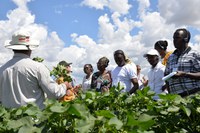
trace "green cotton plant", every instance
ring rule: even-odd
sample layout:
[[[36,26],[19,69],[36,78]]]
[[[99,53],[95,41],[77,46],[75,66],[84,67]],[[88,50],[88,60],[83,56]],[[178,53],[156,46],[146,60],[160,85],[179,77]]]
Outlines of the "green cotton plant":
[[[160,99],[156,101],[152,99],[154,92],[150,91],[148,87],[138,91],[134,94],[130,95],[127,93],[121,93],[121,87],[112,87],[109,92],[103,93],[93,91],[89,91],[79,94],[81,95],[74,100],[69,102],[60,102],[56,100],[46,100],[45,103],[46,108],[44,110],[40,110],[35,104],[30,104],[14,109],[7,109],[0,105],[0,132],[46,132],[54,132],[61,133],[65,132],[74,133],[95,133],[99,132],[122,133],[142,133],[146,132],[150,133],[157,132],[167,133],[176,132],[200,132],[200,95],[198,94],[184,98],[180,97],[179,95],[165,94],[160,94]]]
[[[63,77],[63,81],[65,82],[66,81],[71,82],[72,80],[71,75],[70,77],[67,73],[66,67],[62,65],[60,65],[58,64],[55,68],[54,66],[50,73],[50,75],[55,77],[57,80],[59,77]]]
[[[166,95],[160,95],[160,100],[154,103],[154,107],[148,109],[149,112],[154,112],[152,113],[154,114],[150,113],[155,116],[155,120],[157,124],[154,126],[152,126],[152,129],[157,132],[163,132],[163,131],[167,133],[168,132],[199,132],[200,130],[199,126],[198,126],[200,123],[199,118],[199,114],[196,110],[195,108],[200,104],[196,105],[192,102],[200,102],[199,100],[192,96],[193,97],[182,98],[178,95],[175,95],[170,94]],[[198,117],[197,115],[198,113]]]
[[[45,60],[42,58],[38,57],[34,57],[33,60],[39,62],[43,62]]]
[[[29,104],[29,105],[21,107],[22,108],[13,109],[9,109],[3,108],[1,105],[0,109],[1,115],[0,114],[1,121],[0,128],[0,132],[20,132],[18,133],[27,132],[39,132],[37,133],[41,132],[41,129],[34,126],[36,123],[35,119],[38,112],[41,112],[38,107],[34,104]]]

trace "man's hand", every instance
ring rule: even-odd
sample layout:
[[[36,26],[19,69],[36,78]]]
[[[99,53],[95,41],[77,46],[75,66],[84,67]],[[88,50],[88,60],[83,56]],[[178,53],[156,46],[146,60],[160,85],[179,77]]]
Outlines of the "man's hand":
[[[177,71],[177,73],[173,76],[178,77],[184,77],[186,74],[186,72],[181,71]]]
[[[73,88],[71,84],[72,83],[70,83],[66,81],[67,82],[64,82],[66,86],[67,89],[69,89]]]

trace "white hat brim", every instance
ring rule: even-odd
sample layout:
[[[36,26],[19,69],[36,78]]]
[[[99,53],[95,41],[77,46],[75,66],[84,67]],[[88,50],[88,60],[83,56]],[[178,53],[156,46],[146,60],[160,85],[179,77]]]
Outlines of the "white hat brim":
[[[144,54],[143,57],[152,56],[160,56],[157,54]]]
[[[16,50],[32,50],[36,49],[39,45],[39,42],[34,40],[31,41],[27,44],[15,44],[11,41],[7,40],[9,41],[6,41],[4,47],[5,45],[5,48]]]

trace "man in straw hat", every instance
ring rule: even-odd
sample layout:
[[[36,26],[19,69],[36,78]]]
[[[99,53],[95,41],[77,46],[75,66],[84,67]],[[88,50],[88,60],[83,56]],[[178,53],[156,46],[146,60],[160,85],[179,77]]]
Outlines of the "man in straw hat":
[[[50,73],[46,66],[41,63],[34,61],[30,58],[32,50],[33,50],[39,46],[39,42],[32,40],[29,34],[24,32],[17,32],[12,36],[12,40],[9,43],[5,44],[5,47],[13,50],[14,54],[13,58],[3,65],[0,69],[0,101],[2,105],[8,108],[16,108],[27,104],[31,102],[36,103],[40,109],[44,108],[45,93],[49,99],[50,98],[58,99],[62,97],[66,94],[66,90],[68,85],[69,84],[65,83],[59,85],[52,80],[50,76]]]

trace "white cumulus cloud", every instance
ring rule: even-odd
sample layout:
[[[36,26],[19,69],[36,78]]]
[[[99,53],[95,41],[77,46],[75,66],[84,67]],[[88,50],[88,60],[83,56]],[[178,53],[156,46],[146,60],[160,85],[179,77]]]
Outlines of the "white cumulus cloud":
[[[27,2],[31,2],[31,0],[13,0],[17,6],[17,8],[12,10],[7,13],[7,20],[0,20],[0,65],[4,64],[8,59],[12,58],[12,51],[4,48],[4,43],[7,39],[11,39],[12,34],[16,31],[23,28],[30,32],[31,32],[33,38],[41,41],[38,50],[34,51],[32,57],[37,56],[44,58],[44,64],[48,66],[50,69],[60,61],[65,60],[72,63],[73,70],[73,74],[77,79],[80,84],[84,74],[83,71],[83,65],[87,63],[92,64],[96,72],[96,64],[99,58],[104,56],[108,57],[110,61],[108,69],[112,69],[115,64],[113,57],[113,52],[118,49],[124,50],[128,57],[137,64],[141,64],[144,74],[150,66],[143,56],[144,52],[152,48],[155,42],[161,39],[166,39],[169,43],[169,49],[173,49],[172,35],[177,27],[191,27],[197,29],[200,27],[199,8],[195,5],[200,5],[199,0],[159,0],[158,11],[153,11],[149,10],[151,1],[147,0],[137,0],[139,6],[134,6],[137,10],[139,15],[137,19],[131,18],[130,12],[133,7],[131,0],[83,0],[82,5],[104,11],[103,15],[98,16],[98,27],[94,27],[98,29],[98,39],[95,40],[88,35],[81,35],[78,33],[71,33],[72,44],[65,46],[65,44],[56,31],[49,31],[48,27],[44,25],[36,23],[35,20],[36,16],[29,11],[27,4]],[[191,45],[196,48],[200,49],[199,38],[199,33],[191,37],[195,40]],[[109,10],[109,14],[105,12]]]

